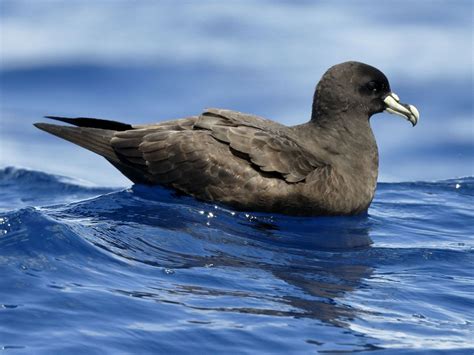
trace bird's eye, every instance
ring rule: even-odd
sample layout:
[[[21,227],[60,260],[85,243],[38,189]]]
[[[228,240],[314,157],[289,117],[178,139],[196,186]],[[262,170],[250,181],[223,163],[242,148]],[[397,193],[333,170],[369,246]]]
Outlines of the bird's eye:
[[[370,81],[370,82],[366,84],[367,89],[372,92],[376,93],[381,91],[382,90],[384,86],[381,82],[377,81]]]

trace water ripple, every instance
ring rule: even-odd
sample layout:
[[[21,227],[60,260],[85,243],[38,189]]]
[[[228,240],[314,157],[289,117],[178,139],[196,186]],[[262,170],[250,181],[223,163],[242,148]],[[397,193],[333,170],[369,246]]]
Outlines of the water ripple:
[[[194,351],[219,352],[236,342],[250,345],[255,351],[273,349],[277,352],[349,351],[422,348],[437,350],[469,349],[474,320],[470,315],[474,300],[472,295],[474,239],[472,201],[474,179],[470,177],[432,183],[379,184],[377,196],[367,215],[356,217],[305,218],[234,211],[222,206],[199,202],[189,197],[179,197],[165,189],[140,186],[119,190],[89,187],[43,173],[8,168],[0,171],[2,211],[0,217],[0,345],[4,350],[17,348],[35,352],[58,352],[92,350],[152,352],[161,349],[177,351],[181,342]],[[213,340],[203,345],[202,337]],[[45,342],[53,336],[58,342]]]

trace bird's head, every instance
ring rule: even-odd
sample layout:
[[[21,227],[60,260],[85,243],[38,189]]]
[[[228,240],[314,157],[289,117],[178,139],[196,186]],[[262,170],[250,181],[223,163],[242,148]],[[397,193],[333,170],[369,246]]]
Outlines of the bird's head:
[[[351,61],[339,64],[332,67],[324,74],[317,86],[314,97],[312,120],[323,119],[326,117],[344,117],[351,116],[355,119],[369,118],[374,114],[384,111],[402,116],[412,123],[413,127],[417,124],[419,117],[419,113],[415,106],[401,103],[399,97],[395,93],[391,92],[390,85],[385,75],[379,70],[366,64],[358,62]],[[346,112],[350,115],[340,114]]]

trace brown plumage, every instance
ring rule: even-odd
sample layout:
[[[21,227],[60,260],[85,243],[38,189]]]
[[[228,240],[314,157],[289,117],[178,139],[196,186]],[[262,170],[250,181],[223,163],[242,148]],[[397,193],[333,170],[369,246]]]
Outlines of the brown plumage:
[[[387,108],[409,110],[414,115],[406,118],[419,118],[413,107],[401,104],[386,103],[387,97],[391,95],[387,79],[379,70],[361,63],[347,62],[333,67],[324,75],[316,90],[311,121],[305,124],[290,127],[256,116],[228,110],[208,109],[202,115],[148,125],[134,126],[113,121],[84,118],[74,119],[50,116],[48,118],[72,124],[76,127],[37,123],[37,127],[81,146],[103,156],[131,180],[136,183],[164,185],[203,200],[226,203],[238,209],[277,212],[296,215],[344,215],[361,213],[367,209],[373,198],[376,184],[378,164],[377,147],[368,120],[371,115]]]

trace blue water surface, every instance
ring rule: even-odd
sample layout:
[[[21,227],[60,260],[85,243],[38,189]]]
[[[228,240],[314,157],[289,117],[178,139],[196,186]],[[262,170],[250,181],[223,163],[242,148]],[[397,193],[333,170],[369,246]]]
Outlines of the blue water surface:
[[[0,348],[12,353],[56,354],[73,353],[101,354],[106,353],[324,353],[366,351],[390,353],[472,353],[473,318],[473,263],[474,231],[472,201],[474,193],[474,179],[470,177],[436,182],[380,183],[368,215],[356,217],[304,218],[237,211],[179,196],[168,190],[137,185],[122,189],[89,187],[70,179],[40,172],[9,167],[0,171]]]
[[[127,1],[1,0],[0,11],[0,353],[15,354],[292,354],[361,352],[399,354],[425,353],[472,354],[474,350],[474,165],[472,0],[326,1]],[[291,126],[309,120],[315,84],[330,66],[348,60],[362,61],[383,70],[402,102],[416,105],[422,117],[415,128],[398,116],[380,113],[370,119],[380,152],[379,186],[367,215],[358,217],[302,218],[237,211],[173,194],[165,189],[133,185],[101,157],[33,127],[44,115],[99,117],[134,124],[150,123],[200,114],[206,107],[218,107],[256,114]]]

